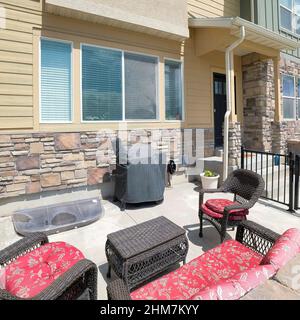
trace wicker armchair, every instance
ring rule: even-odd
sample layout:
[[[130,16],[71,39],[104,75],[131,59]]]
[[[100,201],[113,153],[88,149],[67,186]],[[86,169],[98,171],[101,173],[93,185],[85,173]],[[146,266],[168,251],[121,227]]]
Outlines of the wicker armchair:
[[[32,298],[28,299],[21,298],[14,295],[7,291],[0,288],[0,300],[87,300],[85,299],[93,300],[97,300],[97,276],[98,272],[97,267],[94,263],[86,259],[82,259],[65,272],[45,289]],[[30,252],[48,243],[48,239],[46,235],[41,233],[35,233],[20,240],[0,252],[0,268],[5,267],[22,256],[24,256]]]
[[[247,219],[248,210],[254,206],[263,192],[265,184],[263,178],[255,172],[243,169],[239,169],[231,173],[229,176],[220,188],[213,190],[200,190],[199,195],[199,213],[200,227],[199,236],[203,238],[203,221],[205,220],[211,223],[216,228],[219,233],[221,238],[221,243],[225,240],[226,232],[228,227],[236,227],[243,221]],[[215,210],[212,207],[208,208],[207,203],[204,203],[204,193],[230,193],[234,194],[234,202],[229,200],[219,199],[211,200],[216,202],[221,200],[225,206],[221,207],[221,211]]]

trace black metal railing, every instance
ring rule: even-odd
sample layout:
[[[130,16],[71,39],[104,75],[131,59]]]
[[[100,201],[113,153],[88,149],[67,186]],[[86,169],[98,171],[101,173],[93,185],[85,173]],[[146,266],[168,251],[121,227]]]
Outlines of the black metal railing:
[[[241,168],[253,171],[261,175],[265,182],[265,191],[263,197],[265,198],[288,206],[290,212],[299,207],[299,184],[300,162],[300,156],[296,156],[292,153],[286,154],[279,154],[246,149],[242,147],[241,152]]]

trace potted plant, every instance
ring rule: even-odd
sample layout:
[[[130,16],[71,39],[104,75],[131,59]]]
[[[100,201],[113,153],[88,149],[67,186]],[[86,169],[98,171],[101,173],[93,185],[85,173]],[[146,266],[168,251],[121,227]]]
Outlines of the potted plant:
[[[216,173],[209,170],[206,170],[201,174],[200,175],[203,189],[216,189],[218,188],[219,174]]]

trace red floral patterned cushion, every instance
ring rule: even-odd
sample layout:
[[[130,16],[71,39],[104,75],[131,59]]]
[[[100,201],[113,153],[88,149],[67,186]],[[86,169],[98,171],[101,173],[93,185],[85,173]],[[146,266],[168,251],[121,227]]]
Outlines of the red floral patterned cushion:
[[[235,275],[231,279],[223,280],[216,284],[205,289],[191,298],[191,300],[236,300],[241,298],[247,293],[262,284],[267,280],[271,278],[276,272],[274,268],[270,265],[264,266],[257,266],[257,267]]]
[[[84,259],[83,254],[76,248],[63,242],[52,242],[44,245],[20,257],[5,268],[5,289],[12,294],[21,298],[31,298],[35,296],[47,287],[61,275],[69,269],[80,260]]]
[[[272,248],[271,248],[262,261],[261,264],[270,264],[274,266],[277,270],[282,267],[287,263],[300,252],[300,230],[296,229],[289,229],[277,240]]]
[[[225,242],[221,245],[209,251],[173,272],[170,273],[142,287],[131,293],[132,300],[185,300],[190,298],[209,286],[217,283],[221,280],[230,278],[236,274],[254,267],[258,265],[262,259],[262,256],[249,249],[233,239]]]
[[[204,213],[209,216],[216,219],[221,219],[223,216],[223,214],[218,213],[210,209],[204,204],[202,204],[201,208]],[[239,214],[235,213],[237,214],[230,214],[229,216],[229,220],[232,221],[242,221],[246,219],[246,215],[249,213],[243,214]]]
[[[224,210],[225,207],[238,204],[239,203],[226,199],[209,199],[211,200],[207,200],[205,204],[209,209],[217,213],[222,214],[223,214]],[[230,214],[242,215],[246,215],[250,212],[246,209],[236,209],[238,210],[234,210],[230,211]]]

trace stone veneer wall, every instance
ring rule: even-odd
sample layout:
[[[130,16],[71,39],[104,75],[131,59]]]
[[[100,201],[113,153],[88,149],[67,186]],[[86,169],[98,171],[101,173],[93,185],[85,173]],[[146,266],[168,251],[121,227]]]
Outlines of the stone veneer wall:
[[[229,128],[229,166],[231,170],[235,170],[236,169],[240,166],[241,146],[241,126],[239,122],[235,122],[235,123],[231,122]]]
[[[105,176],[115,168],[116,158],[113,143],[118,136],[122,139],[127,139],[129,145],[139,142],[146,143],[150,140],[154,148],[165,150],[169,158],[179,161],[182,150],[182,129],[141,130],[119,131],[111,131],[63,133],[0,134],[0,198],[5,198],[48,191],[55,191],[79,187],[90,186],[101,184]],[[206,129],[205,134],[205,154],[210,156],[213,144],[212,129]]]
[[[261,60],[260,56],[256,54],[250,54],[243,57],[242,61],[243,65],[243,83],[244,105],[243,137],[242,138],[244,147],[256,150],[271,151],[273,139],[272,132],[272,124],[274,120],[275,112],[275,100],[274,77],[274,68],[272,60]]]
[[[275,101],[274,78],[274,69],[272,60],[263,60],[256,54],[251,54],[243,57],[243,78],[244,100],[244,120],[242,140],[245,147],[256,150],[269,151],[281,153],[287,153],[287,140],[300,138],[300,121],[287,121],[275,122]],[[285,57],[282,57],[280,62],[281,74],[300,75],[300,64]]]

